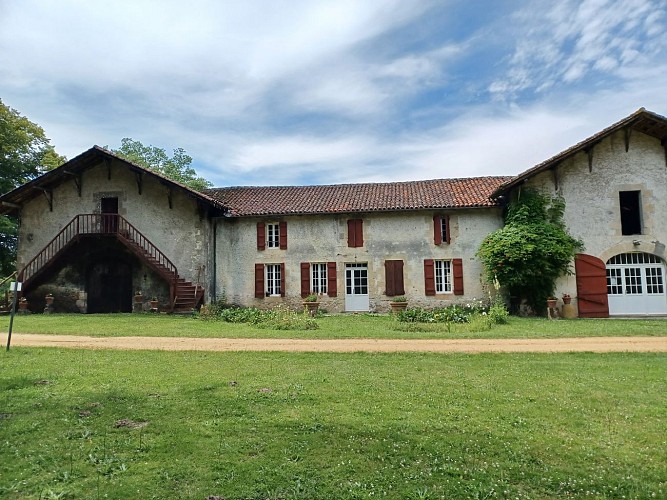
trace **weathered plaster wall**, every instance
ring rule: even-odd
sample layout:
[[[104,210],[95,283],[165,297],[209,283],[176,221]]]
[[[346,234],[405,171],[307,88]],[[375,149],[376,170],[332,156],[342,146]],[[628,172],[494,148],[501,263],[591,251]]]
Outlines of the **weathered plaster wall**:
[[[475,255],[481,241],[487,234],[501,226],[501,218],[499,209],[470,209],[450,212],[451,244],[435,245],[433,239],[433,212],[347,214],[326,216],[294,216],[272,219],[253,218],[220,220],[217,232],[217,291],[229,302],[260,307],[270,307],[284,302],[293,307],[301,307],[300,262],[337,262],[338,297],[323,297],[322,307],[332,312],[344,311],[345,293],[345,263],[368,263],[370,311],[388,311],[390,298],[385,295],[385,259],[404,260],[404,277],[406,294],[411,306],[431,307],[485,297],[487,292],[481,281],[482,265]],[[425,291],[423,261],[428,258],[439,259],[463,258],[464,287],[465,293],[462,297],[449,294],[427,297]],[[286,297],[254,299],[254,263],[285,263]],[[261,220],[268,222],[287,221],[288,245],[286,250],[275,249],[257,250],[256,223]],[[364,246],[360,248],[347,247],[347,220],[351,218],[363,218]]]
[[[204,282],[210,257],[210,240],[208,219],[199,217],[195,201],[179,191],[174,189],[172,196],[173,209],[169,208],[167,187],[147,176],[143,176],[142,195],[139,194],[135,174],[115,160],[111,165],[111,176],[109,180],[106,166],[101,164],[84,172],[82,176],[82,190],[80,198],[74,180],[68,181],[56,187],[53,192],[53,211],[50,211],[46,198],[41,194],[26,204],[21,210],[21,225],[19,231],[18,266],[22,267],[48,244],[54,236],[78,214],[100,213],[100,201],[102,197],[119,197],[119,214],[123,216],[152,242],[175,264],[180,275],[188,280]]]
[[[667,211],[667,168],[664,149],[658,139],[633,131],[630,138],[629,151],[625,152],[625,139],[622,131],[608,137],[595,146],[593,152],[592,171],[589,171],[588,155],[580,152],[557,167],[558,189],[566,201],[565,222],[573,236],[583,241],[585,246],[584,253],[596,256],[606,262],[611,257],[623,252],[640,251],[655,254],[665,259],[665,245],[667,241],[667,218],[663,216]],[[621,229],[619,191],[641,190],[643,234],[623,236]],[[553,171],[547,171],[530,180],[526,185],[544,189],[549,194],[557,194]],[[576,282],[574,276],[567,276],[558,281],[558,294],[566,292],[576,297]],[[632,244],[635,240],[640,241],[638,245]]]

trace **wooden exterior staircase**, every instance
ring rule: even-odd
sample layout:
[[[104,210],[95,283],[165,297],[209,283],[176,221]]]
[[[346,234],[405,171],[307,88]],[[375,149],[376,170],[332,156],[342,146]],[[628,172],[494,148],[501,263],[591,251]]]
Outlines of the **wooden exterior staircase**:
[[[200,286],[187,281],[179,276],[176,266],[161,251],[130,223],[119,214],[78,214],[19,272],[18,278],[23,284],[24,288],[45,270],[72,245],[81,238],[91,236],[107,235],[114,236],[131,251],[147,264],[169,283],[170,291],[170,312],[189,312],[201,304],[204,298],[204,289]]]

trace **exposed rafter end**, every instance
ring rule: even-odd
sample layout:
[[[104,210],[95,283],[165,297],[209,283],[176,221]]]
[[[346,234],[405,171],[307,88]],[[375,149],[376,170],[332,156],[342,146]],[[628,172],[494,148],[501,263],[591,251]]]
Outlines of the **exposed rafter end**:
[[[135,170],[134,174],[138,189],[138,194],[142,196],[143,180],[143,174],[140,172],[136,172]]]
[[[556,192],[559,190],[559,178],[558,169],[561,165],[562,164],[558,163],[551,168],[553,176],[554,188]]]
[[[46,199],[49,206],[50,211],[52,212],[53,210],[53,192],[44,188],[35,185],[35,189],[41,190]]]
[[[630,126],[624,128],[624,132],[625,150],[627,152],[629,151],[630,139],[632,130]]]
[[[80,198],[82,195],[82,178],[81,174],[79,174],[69,171],[64,171],[64,174],[68,175],[72,177],[75,183],[77,189],[78,195]]]
[[[593,159],[593,150],[595,145],[594,144],[584,149],[584,151],[587,155],[588,159],[589,173],[592,173]]]

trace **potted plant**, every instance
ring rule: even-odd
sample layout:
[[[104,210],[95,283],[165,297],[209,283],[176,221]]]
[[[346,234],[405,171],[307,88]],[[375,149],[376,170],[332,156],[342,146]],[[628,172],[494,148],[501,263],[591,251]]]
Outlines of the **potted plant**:
[[[150,302],[151,310],[157,311],[158,310],[159,302],[157,298],[155,296],[151,298]]]
[[[556,308],[557,304],[557,298],[552,296],[547,298],[547,306],[549,309],[553,309]]]
[[[45,301],[47,306],[48,306],[52,305],[54,301],[54,297],[52,293],[47,293],[45,297]]]
[[[19,311],[25,312],[28,308],[28,302],[26,298],[22,296],[18,302],[19,307]]]
[[[141,290],[137,290],[135,293],[134,298],[134,302],[137,303],[142,303],[143,301],[143,296]]]
[[[312,316],[315,316],[318,311],[319,307],[319,298],[317,294],[310,294],[303,299],[302,303],[305,311]]]
[[[390,303],[391,309],[393,313],[400,312],[406,310],[407,306],[407,298],[404,296],[396,296],[391,299]]]
[[[563,303],[566,305],[571,303],[571,297],[569,294],[565,293],[562,296]]]

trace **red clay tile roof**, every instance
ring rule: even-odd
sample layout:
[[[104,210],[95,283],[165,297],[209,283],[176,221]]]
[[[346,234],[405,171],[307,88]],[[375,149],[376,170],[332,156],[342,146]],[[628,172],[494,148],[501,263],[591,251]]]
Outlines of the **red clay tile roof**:
[[[443,179],[420,181],[380,183],[300,186],[245,187],[216,188],[204,191],[207,195],[216,200],[228,209],[231,216],[283,215],[296,214],[313,214],[436,209],[482,207],[497,206],[490,198],[490,194],[513,177],[485,177],[458,179]]]

